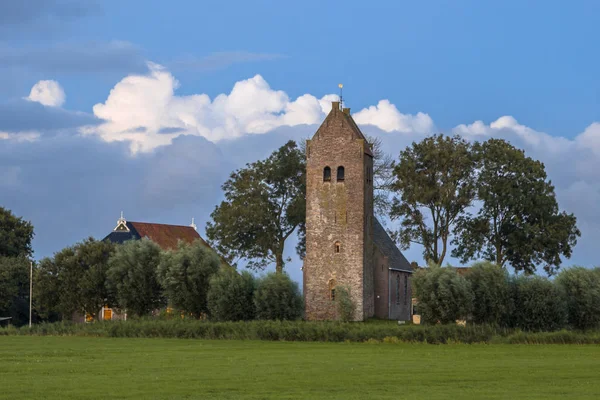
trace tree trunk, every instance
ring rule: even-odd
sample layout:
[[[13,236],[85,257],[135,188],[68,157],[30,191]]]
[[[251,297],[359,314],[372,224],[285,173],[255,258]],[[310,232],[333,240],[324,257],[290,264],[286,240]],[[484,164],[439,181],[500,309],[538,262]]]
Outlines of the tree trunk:
[[[276,273],[278,274],[282,274],[283,272],[283,251],[278,251],[276,254]]]

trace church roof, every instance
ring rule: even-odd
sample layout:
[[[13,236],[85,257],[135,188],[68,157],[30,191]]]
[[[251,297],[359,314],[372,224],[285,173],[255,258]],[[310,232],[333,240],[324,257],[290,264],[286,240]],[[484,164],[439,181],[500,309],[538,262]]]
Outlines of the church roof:
[[[179,240],[189,243],[199,239],[204,242],[196,230],[190,226],[173,225],[150,223],[127,221],[125,224],[129,230],[115,230],[108,235],[103,239],[116,243],[123,243],[128,240],[137,240],[146,237],[156,243],[164,250],[175,249]]]
[[[378,218],[374,218],[373,229],[373,239],[374,243],[385,256],[388,257],[388,262],[389,268],[397,269],[408,272],[412,272],[411,265],[398,248],[387,232],[377,219]]]

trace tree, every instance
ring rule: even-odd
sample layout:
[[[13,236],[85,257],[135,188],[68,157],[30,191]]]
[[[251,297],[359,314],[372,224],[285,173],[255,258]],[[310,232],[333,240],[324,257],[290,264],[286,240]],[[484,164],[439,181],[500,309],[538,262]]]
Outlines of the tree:
[[[392,235],[406,250],[412,242],[423,246],[424,257],[427,262],[441,265],[448,252],[449,239],[456,221],[473,202],[475,191],[475,160],[471,150],[471,145],[458,136],[446,137],[440,134],[426,138],[418,143],[414,142],[410,147],[400,153],[399,161],[394,170],[394,182],[391,188],[400,196],[394,198],[390,214],[391,219],[401,219],[401,229]]]
[[[277,273],[282,273],[284,268],[284,260],[283,256],[285,243],[292,233],[305,222],[305,157],[297,147],[295,141],[290,141],[274,152],[265,160],[256,162],[234,172],[222,187],[225,193],[225,199],[211,214],[212,221],[207,224],[206,233],[212,245],[233,265],[236,258],[245,258],[248,262],[247,267],[254,269],[263,269],[270,263],[275,263]]]
[[[338,315],[341,321],[348,322],[354,320],[356,308],[356,304],[352,299],[350,292],[350,287],[346,285],[340,285],[335,287],[336,293],[336,303]]]
[[[104,305],[112,306],[114,299],[106,284],[109,259],[115,250],[115,245],[109,242],[98,241],[92,238],[87,239],[57,253],[51,258],[44,258],[36,269],[34,300],[39,313],[46,318],[50,318],[54,315],[60,315],[64,319],[70,319],[74,313],[88,313],[94,317]]]
[[[535,272],[536,266],[542,264],[546,272],[551,276],[561,265],[561,256],[570,257],[580,232],[576,226],[575,215],[559,212],[553,185],[547,180],[545,169],[542,163],[525,156],[524,152],[499,139],[490,139],[483,143],[474,145],[479,173],[477,179],[477,198],[482,204],[476,216],[464,215],[458,219],[453,256],[462,258],[463,263],[470,259],[483,257],[502,267],[509,263],[516,271]]]
[[[0,316],[5,317],[12,317],[11,323],[18,326],[24,324],[28,321],[29,313],[29,276],[30,262],[25,256],[15,257],[4,257],[0,256]]]
[[[207,299],[210,318],[219,321],[229,321],[252,320],[255,316],[255,308],[253,300],[256,284],[254,277],[247,270],[239,273],[233,268],[221,268],[216,274],[211,277]]]
[[[512,317],[514,326],[521,329],[531,331],[554,331],[565,327],[567,322],[567,306],[564,292],[560,286],[555,284],[547,279],[539,276],[521,276],[512,280],[512,289],[515,306]]]
[[[577,329],[591,329],[600,327],[600,268],[589,269],[582,267],[574,267],[563,270],[559,273],[555,281],[564,291],[567,304],[569,325]]]
[[[0,256],[5,257],[32,256],[33,252],[31,244],[34,234],[33,224],[13,215],[11,211],[0,206]]]
[[[115,252],[109,259],[109,268],[107,272],[107,283],[109,288],[115,295],[116,301],[119,307],[126,310],[128,315],[143,316],[148,314],[165,304],[161,286],[158,279],[157,270],[161,257],[161,250],[159,246],[148,239],[126,241],[123,245],[118,246]]]
[[[164,253],[158,267],[158,276],[170,304],[174,307],[190,313],[197,317],[208,312],[207,303],[210,277],[218,271],[220,264],[220,258],[199,240],[191,244],[180,242],[177,250]]]
[[[254,297],[254,302],[256,309],[256,315],[257,319],[266,320],[294,320],[300,318],[302,314],[303,300],[296,282],[292,281],[287,274],[270,273],[258,280],[257,287]]]
[[[443,324],[450,323],[454,323],[458,320],[467,318],[471,311],[472,307],[472,296],[469,283],[465,278],[457,274],[456,270],[451,267],[441,267],[432,264],[429,268],[419,270],[414,276],[413,281],[421,317],[423,323],[433,324],[439,322]]]
[[[506,325],[508,318],[514,307],[509,288],[507,272],[496,265],[489,262],[481,262],[473,265],[465,276],[466,279],[470,284],[471,291],[473,295],[472,319],[475,324],[491,324]]]

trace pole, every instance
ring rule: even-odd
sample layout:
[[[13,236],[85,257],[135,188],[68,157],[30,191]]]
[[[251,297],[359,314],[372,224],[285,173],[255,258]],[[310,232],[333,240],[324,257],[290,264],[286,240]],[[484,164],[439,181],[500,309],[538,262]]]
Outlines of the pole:
[[[32,264],[33,264],[31,260],[30,263],[30,287],[29,306],[29,326],[31,329],[32,325]]]

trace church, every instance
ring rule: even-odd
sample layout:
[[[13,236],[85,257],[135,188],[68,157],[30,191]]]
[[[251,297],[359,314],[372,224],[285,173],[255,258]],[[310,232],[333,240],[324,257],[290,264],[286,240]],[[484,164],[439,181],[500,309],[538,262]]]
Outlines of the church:
[[[338,319],[335,297],[336,286],[343,285],[349,287],[355,310],[354,320],[359,321],[374,317],[408,322],[411,318],[411,266],[374,215],[373,198],[373,156],[371,147],[350,114],[350,108],[341,108],[341,102],[333,102],[331,111],[306,146],[307,167],[306,218],[306,254],[303,267],[303,282],[305,302],[305,319],[310,320],[333,320]]]

